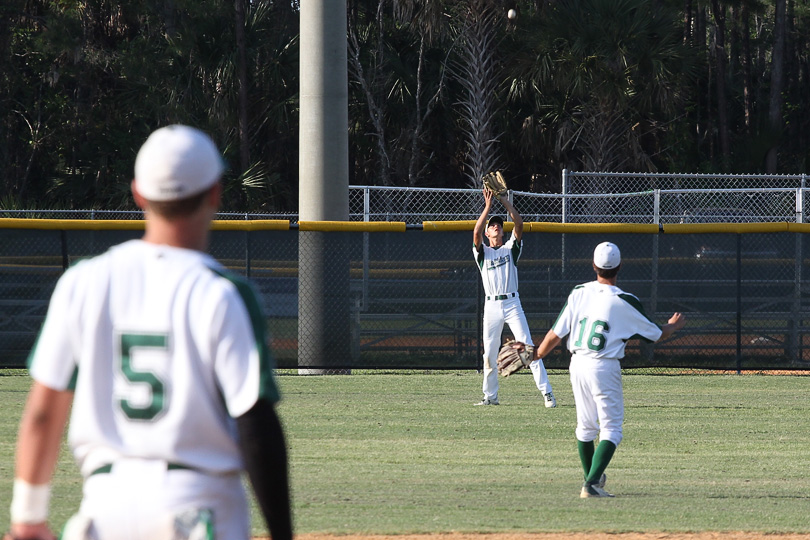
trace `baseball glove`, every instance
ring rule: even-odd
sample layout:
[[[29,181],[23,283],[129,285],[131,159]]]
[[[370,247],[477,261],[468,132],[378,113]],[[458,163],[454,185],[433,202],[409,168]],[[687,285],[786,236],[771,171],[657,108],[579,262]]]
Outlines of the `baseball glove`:
[[[508,188],[504,178],[500,171],[496,171],[494,172],[490,172],[484,175],[482,179],[484,186],[498,197],[506,196]]]
[[[511,374],[525,367],[529,366],[534,359],[534,347],[530,345],[525,345],[523,350],[519,351],[512,346],[517,343],[515,340],[509,339],[504,343],[499,352],[497,359],[498,373],[506,378]]]

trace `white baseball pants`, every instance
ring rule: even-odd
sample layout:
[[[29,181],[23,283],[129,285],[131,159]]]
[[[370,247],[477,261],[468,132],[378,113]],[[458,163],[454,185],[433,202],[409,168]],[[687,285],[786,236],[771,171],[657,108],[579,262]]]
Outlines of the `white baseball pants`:
[[[598,435],[600,440],[608,440],[618,446],[623,437],[624,404],[620,361],[616,359],[596,359],[574,354],[571,359],[569,371],[576,408],[577,421],[576,434],[577,439],[584,442],[594,441]]]
[[[484,375],[482,388],[485,399],[494,399],[498,397],[499,384],[497,366],[497,358],[502,342],[502,335],[504,324],[508,325],[516,341],[533,345],[527,321],[518,296],[502,300],[489,300],[485,302],[483,320],[483,338],[484,354],[483,371]],[[551,392],[551,386],[542,359],[532,362],[530,366],[536,386],[542,394]]]
[[[205,540],[248,540],[250,536],[250,518],[245,491],[239,474],[213,475],[186,469],[168,470],[166,461],[134,459],[118,459],[109,472],[92,475],[84,481],[83,497],[79,513],[71,519],[65,529],[63,540]]]

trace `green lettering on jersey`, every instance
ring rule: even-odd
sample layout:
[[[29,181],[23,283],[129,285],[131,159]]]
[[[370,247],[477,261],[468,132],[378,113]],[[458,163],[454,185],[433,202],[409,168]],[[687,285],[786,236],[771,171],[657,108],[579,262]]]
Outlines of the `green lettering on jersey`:
[[[597,320],[590,325],[590,330],[586,342],[587,348],[594,352],[598,352],[605,348],[606,342],[606,338],[604,334],[610,330],[609,324],[605,321]],[[589,319],[585,317],[578,322],[579,328],[577,339],[573,344],[577,347],[583,346],[583,338]]]
[[[155,348],[167,351],[168,345],[168,337],[164,334],[143,334],[125,333],[120,336],[120,366],[121,372],[128,381],[134,384],[146,384],[150,387],[151,399],[147,405],[140,407],[135,406],[125,399],[120,399],[118,403],[121,409],[128,418],[135,420],[152,420],[160,414],[166,405],[165,400],[165,384],[154,372],[146,370],[137,370],[132,367],[132,353],[134,349],[143,348]]]

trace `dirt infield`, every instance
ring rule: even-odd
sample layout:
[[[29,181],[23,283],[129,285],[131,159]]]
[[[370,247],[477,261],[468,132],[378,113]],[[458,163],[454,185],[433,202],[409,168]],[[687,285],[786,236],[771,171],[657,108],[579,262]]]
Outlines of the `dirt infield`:
[[[810,534],[778,533],[771,534],[735,531],[717,532],[674,533],[662,532],[628,533],[583,532],[579,533],[509,533],[487,534],[457,533],[402,535],[344,535],[304,534],[296,535],[296,540],[810,540]]]

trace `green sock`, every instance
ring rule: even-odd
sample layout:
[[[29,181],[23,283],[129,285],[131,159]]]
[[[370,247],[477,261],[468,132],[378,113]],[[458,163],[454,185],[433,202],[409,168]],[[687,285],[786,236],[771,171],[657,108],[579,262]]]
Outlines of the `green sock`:
[[[604,440],[599,443],[593,455],[592,465],[590,471],[587,475],[586,480],[589,483],[598,483],[601,477],[611,460],[616,449],[616,445],[610,441]]]
[[[594,455],[595,446],[593,441],[585,442],[577,440],[579,455],[586,479],[590,472]]]

